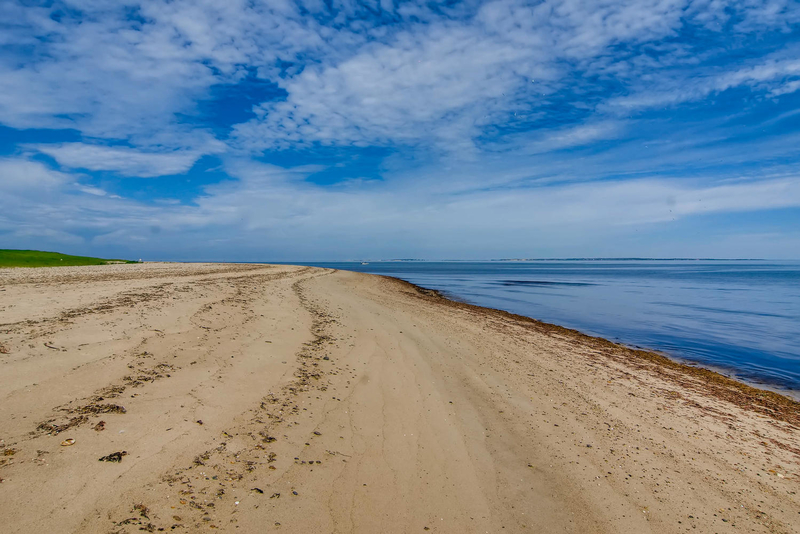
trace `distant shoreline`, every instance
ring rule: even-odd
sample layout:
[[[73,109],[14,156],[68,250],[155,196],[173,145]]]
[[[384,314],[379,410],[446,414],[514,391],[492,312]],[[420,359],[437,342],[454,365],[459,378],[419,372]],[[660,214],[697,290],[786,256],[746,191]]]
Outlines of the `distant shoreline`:
[[[142,260],[146,263],[190,263],[250,264],[269,265],[309,265],[339,263],[468,263],[492,263],[505,262],[509,263],[532,262],[556,262],[560,261],[579,262],[624,261],[676,261],[695,262],[699,261],[722,262],[728,261],[735,262],[759,262],[766,261],[785,262],[800,261],[800,259],[741,258],[640,258],[634,257],[624,258],[581,258],[526,258],[516,259],[512,258],[490,259],[356,259],[336,260],[302,261],[287,260],[263,261],[193,260],[166,260],[162,259]]]

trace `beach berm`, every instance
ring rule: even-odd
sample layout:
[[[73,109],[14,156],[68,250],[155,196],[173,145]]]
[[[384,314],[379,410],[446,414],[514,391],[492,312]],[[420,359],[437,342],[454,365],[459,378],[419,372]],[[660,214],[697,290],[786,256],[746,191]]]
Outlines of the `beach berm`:
[[[405,533],[568,532],[603,533],[742,532],[791,533],[800,526],[800,407],[794,400],[647,353],[512,314],[450,301],[438,294],[391,278],[327,269],[281,265],[147,263],[143,264],[0,270],[0,523],[4,532],[308,532]]]

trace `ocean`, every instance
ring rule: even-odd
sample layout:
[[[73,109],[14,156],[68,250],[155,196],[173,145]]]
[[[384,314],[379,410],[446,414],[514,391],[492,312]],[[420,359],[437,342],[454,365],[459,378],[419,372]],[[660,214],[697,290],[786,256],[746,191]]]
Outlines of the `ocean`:
[[[442,291],[447,296],[477,305],[499,309],[564,326],[631,346],[657,350],[679,360],[703,365],[749,382],[800,392],[800,261],[656,260],[589,260],[549,261],[442,262],[410,261],[314,263],[310,265],[393,276],[424,287]]]

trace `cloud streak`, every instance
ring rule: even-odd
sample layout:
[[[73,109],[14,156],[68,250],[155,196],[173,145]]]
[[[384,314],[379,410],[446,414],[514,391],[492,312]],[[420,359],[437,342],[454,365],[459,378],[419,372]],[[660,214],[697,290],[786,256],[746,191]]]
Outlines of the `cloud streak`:
[[[64,144],[38,145],[28,147],[35,149],[56,159],[58,163],[66,167],[76,169],[103,170],[116,171],[125,176],[153,177],[176,174],[182,174],[189,170],[202,153],[196,151],[182,150],[167,152],[145,152],[128,148],[112,147],[101,145],[91,145],[80,143],[66,143]]]
[[[375,184],[371,189],[359,188],[331,191],[301,181],[312,169],[286,169],[242,160],[228,162],[228,171],[234,180],[209,187],[193,206],[182,205],[144,206],[132,200],[105,198],[36,162],[6,160],[0,163],[3,176],[39,176],[29,189],[11,188],[0,202],[0,228],[7,230],[6,240],[22,242],[35,236],[54,242],[73,244],[76,235],[89,236],[94,246],[108,246],[114,243],[132,243],[166,253],[163,242],[193,236],[203,236],[197,246],[205,259],[220,259],[235,251],[246,255],[269,249],[276,259],[289,259],[284,250],[291,250],[302,259],[342,259],[362,256],[365,240],[382,253],[393,251],[414,255],[422,250],[469,257],[471,250],[508,251],[525,257],[532,249],[556,252],[577,252],[569,243],[579,243],[583,249],[596,254],[605,250],[599,243],[589,245],[590,237],[629,243],[639,234],[696,217],[800,207],[800,177],[795,175],[742,180],[710,186],[691,180],[644,179],[596,182],[472,192],[448,191],[434,185],[409,190],[392,183]],[[57,233],[47,220],[56,216],[61,222]],[[25,218],[31,221],[23,226],[13,222]],[[41,195],[41,186],[48,188],[48,194]]]

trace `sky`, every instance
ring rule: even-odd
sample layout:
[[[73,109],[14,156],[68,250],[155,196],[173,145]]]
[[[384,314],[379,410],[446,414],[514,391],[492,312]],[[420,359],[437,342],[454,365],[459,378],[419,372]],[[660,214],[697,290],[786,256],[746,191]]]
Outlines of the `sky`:
[[[800,258],[800,3],[794,0],[517,0],[472,1],[326,0],[0,1],[0,246],[147,260],[310,261],[401,258],[454,259],[581,257],[637,257]]]

